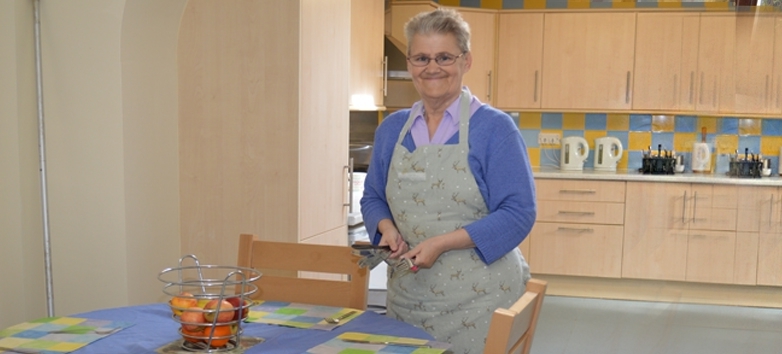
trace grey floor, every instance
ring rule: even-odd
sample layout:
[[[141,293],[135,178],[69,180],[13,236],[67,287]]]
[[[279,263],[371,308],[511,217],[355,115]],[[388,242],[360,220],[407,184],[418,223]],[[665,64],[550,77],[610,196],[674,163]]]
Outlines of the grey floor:
[[[623,353],[642,354],[646,353],[687,354],[729,354],[782,353],[782,309],[647,302],[577,298],[546,295],[533,342],[532,354],[600,354]],[[370,291],[370,305],[376,304],[381,312],[386,295],[381,291]]]

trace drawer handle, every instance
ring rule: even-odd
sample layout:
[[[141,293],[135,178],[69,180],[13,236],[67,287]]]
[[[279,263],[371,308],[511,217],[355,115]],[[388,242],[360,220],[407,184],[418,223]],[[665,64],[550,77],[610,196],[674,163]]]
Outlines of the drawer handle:
[[[570,211],[559,211],[558,214],[573,215],[595,216],[595,212],[588,212]]]
[[[559,190],[559,193],[568,194],[595,194],[597,190],[591,189],[567,189],[565,190]]]
[[[558,227],[557,231],[563,231],[581,233],[593,233],[595,229],[589,228],[580,228],[562,227]]]

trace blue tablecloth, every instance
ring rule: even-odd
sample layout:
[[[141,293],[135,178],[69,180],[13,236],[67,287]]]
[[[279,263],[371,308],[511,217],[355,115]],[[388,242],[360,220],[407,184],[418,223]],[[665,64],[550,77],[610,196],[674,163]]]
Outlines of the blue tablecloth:
[[[134,322],[134,326],[92,343],[72,353],[76,354],[132,354],[153,353],[159,348],[175,340],[181,338],[178,333],[179,324],[172,319],[169,307],[163,303],[107,309],[72,315],[76,317]],[[245,353],[282,354],[300,354],[345,332],[361,332],[392,335],[425,339],[433,339],[428,333],[416,327],[376,313],[369,311],[331,331],[291,328],[255,323],[243,323],[245,336],[262,337],[265,341],[248,349]]]

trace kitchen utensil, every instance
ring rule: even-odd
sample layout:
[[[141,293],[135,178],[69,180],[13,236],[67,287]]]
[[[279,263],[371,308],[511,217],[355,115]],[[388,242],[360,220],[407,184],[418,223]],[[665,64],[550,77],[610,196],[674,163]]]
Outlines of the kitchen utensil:
[[[424,344],[418,344],[401,342],[387,341],[373,341],[369,340],[347,339],[343,338],[339,339],[345,342],[356,343],[368,344],[377,345],[387,345],[398,346],[411,347],[426,348],[430,348],[431,346]]]
[[[602,137],[595,140],[595,145],[594,168],[597,171],[616,171],[616,167],[618,162],[622,156],[623,148],[620,139],[613,137]]]
[[[93,333],[101,335],[105,335],[112,334],[122,329],[122,327],[114,327],[116,328],[102,329],[89,330],[81,329],[69,329],[49,331],[48,333],[55,334],[82,334]]]
[[[583,170],[583,164],[589,154],[589,149],[588,142],[583,138],[575,136],[562,138],[561,144],[560,165],[560,169],[564,171],[579,171]]]
[[[683,157],[682,155],[677,155],[679,156],[675,156],[675,162],[676,160],[675,167],[675,172],[678,173],[683,173],[685,169]]]
[[[337,324],[341,321],[355,314],[358,311],[351,311],[349,312],[337,317],[329,317],[323,319],[328,323],[333,324]]]
[[[702,137],[701,142],[697,142],[693,144],[692,156],[691,160],[692,166],[692,171],[698,173],[707,173],[711,172],[711,152],[709,146],[706,142],[706,127],[702,127]]]

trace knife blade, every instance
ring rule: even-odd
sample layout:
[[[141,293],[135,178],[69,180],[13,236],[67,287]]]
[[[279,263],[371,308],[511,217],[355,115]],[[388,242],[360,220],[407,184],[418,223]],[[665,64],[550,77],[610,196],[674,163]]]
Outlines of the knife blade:
[[[426,344],[419,344],[399,342],[387,341],[375,341],[367,340],[351,339],[347,339],[339,338],[343,341],[346,342],[366,344],[379,345],[405,346],[406,347],[431,348]]]

